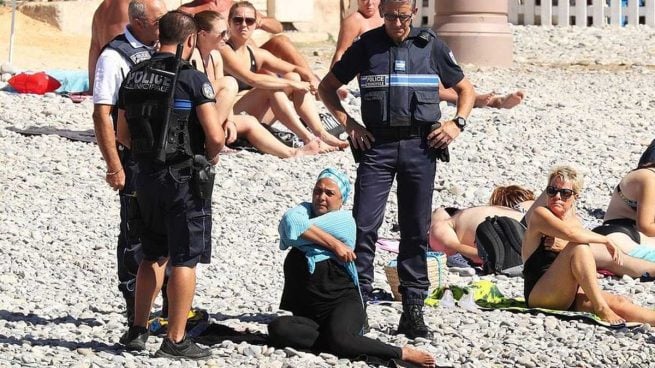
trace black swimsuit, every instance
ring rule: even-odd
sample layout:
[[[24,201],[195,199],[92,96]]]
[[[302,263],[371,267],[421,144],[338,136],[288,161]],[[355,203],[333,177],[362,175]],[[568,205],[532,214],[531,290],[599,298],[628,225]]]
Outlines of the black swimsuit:
[[[545,247],[545,242],[546,236],[543,236],[537,248],[524,263],[523,273],[524,279],[524,296],[527,307],[530,307],[528,303],[530,293],[538,281],[550,267],[556,258],[558,253],[546,250]]]
[[[641,235],[637,229],[636,221],[631,219],[625,218],[620,218],[603,221],[603,224],[591,230],[594,232],[603,235],[608,235],[612,233],[622,233],[630,237],[630,239],[639,244],[641,239]]]
[[[254,54],[250,47],[246,46],[247,49],[249,53],[250,59],[250,71],[254,73],[255,72],[257,71],[257,68]],[[249,90],[253,88],[252,86],[240,80],[239,78],[235,77],[236,80],[238,85],[238,91],[240,92],[244,90]],[[235,50],[235,46],[233,45],[228,41],[229,42],[225,42],[234,50]]]

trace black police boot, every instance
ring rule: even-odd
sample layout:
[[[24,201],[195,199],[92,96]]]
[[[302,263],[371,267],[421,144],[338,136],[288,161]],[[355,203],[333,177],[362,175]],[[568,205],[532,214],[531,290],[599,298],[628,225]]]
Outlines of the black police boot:
[[[408,305],[403,307],[403,312],[401,315],[397,331],[398,334],[404,334],[407,338],[414,339],[418,337],[430,339],[431,337],[431,333],[426,325],[424,321],[422,307],[421,305]]]
[[[132,326],[134,321],[135,313],[135,300],[133,295],[125,297],[126,306],[126,310],[127,326]]]
[[[120,338],[119,342],[124,345],[127,350],[134,351],[141,351],[146,349],[146,343],[149,336],[149,332],[147,328],[139,326],[133,326],[128,329],[128,331]]]

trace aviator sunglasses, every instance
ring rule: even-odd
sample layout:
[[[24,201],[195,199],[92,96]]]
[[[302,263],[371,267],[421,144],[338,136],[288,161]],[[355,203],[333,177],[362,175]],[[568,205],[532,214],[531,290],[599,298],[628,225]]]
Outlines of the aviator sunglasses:
[[[256,18],[236,16],[232,18],[232,22],[235,24],[242,24],[245,20],[245,24],[248,26],[252,26],[256,22]]]
[[[549,197],[553,197],[558,193],[560,193],[561,198],[565,200],[567,200],[576,193],[572,190],[570,189],[566,189],[562,188],[558,189],[553,186],[547,186],[546,189],[546,193]]]
[[[404,23],[408,21],[412,16],[412,14],[400,14],[386,13],[384,14],[383,15],[384,19],[391,22],[395,22],[396,20],[400,20],[401,23]]]

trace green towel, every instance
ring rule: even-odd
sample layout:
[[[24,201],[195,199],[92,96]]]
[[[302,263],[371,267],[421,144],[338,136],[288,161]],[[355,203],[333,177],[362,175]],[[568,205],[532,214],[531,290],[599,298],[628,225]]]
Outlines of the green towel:
[[[495,283],[489,280],[477,280],[464,287],[456,286],[442,287],[435,289],[425,301],[425,304],[432,307],[438,307],[439,303],[446,289],[450,289],[455,299],[459,300],[464,294],[473,293],[473,298],[476,304],[483,310],[491,310],[495,309],[504,310],[517,313],[530,313],[534,314],[541,313],[554,316],[566,320],[577,319],[595,323],[607,327],[615,327],[606,322],[601,320],[597,315],[588,312],[555,310],[543,308],[530,308],[526,306],[524,298],[509,298],[504,296]],[[643,325],[637,322],[629,322],[624,325],[631,328]]]

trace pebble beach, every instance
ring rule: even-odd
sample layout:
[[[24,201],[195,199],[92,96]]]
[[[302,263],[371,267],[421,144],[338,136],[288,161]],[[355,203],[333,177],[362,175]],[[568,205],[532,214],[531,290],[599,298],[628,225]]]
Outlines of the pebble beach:
[[[314,355],[300,351],[225,341],[212,347],[213,356],[205,361],[174,361],[152,358],[162,339],[150,337],[147,353],[132,353],[121,350],[117,340],[125,330],[123,307],[115,271],[119,209],[118,197],[104,181],[105,165],[96,144],[68,140],[55,135],[23,136],[13,130],[40,126],[79,133],[93,129],[90,98],[78,104],[58,95],[24,95],[0,91],[0,259],[0,367],[257,367],[261,368],[306,367],[366,367],[366,363],[343,360],[329,354]],[[584,173],[585,185],[577,207],[587,226],[599,223],[616,182],[637,164],[639,156],[655,136],[655,29],[642,26],[603,28],[514,26],[514,65],[509,68],[486,68],[462,65],[478,92],[508,93],[518,89],[527,93],[523,103],[511,110],[474,109],[465,132],[451,145],[451,162],[437,166],[433,208],[443,205],[462,207],[485,204],[495,185],[520,184],[538,193],[545,187],[548,170],[555,164],[571,164]],[[210,320],[236,329],[266,333],[266,324],[283,313],[278,308],[283,282],[282,265],[286,253],[279,250],[277,228],[281,215],[290,207],[309,199],[316,175],[328,165],[346,171],[354,183],[356,167],[349,150],[289,160],[243,151],[223,155],[218,166],[213,198],[212,264],[200,266],[194,305],[210,312]],[[425,307],[426,322],[435,333],[433,340],[419,339],[412,341],[394,334],[402,308],[398,304],[369,306],[370,336],[396,345],[413,344],[434,354],[440,367],[655,367],[655,329],[651,326],[614,330],[578,320],[567,321],[550,316],[491,311]],[[655,309],[655,283],[608,276],[600,281],[606,290],[628,296],[641,305]],[[493,280],[506,296],[523,296],[523,279],[500,276],[461,276],[450,271],[447,281],[461,286],[481,278]],[[326,71],[332,54],[331,47],[304,45],[302,49],[316,70]],[[394,184],[380,236],[396,239],[397,207]],[[393,255],[381,251],[376,258],[376,287],[389,290],[383,268]],[[352,94],[343,104],[359,120],[359,101],[356,84],[349,84]],[[453,117],[456,108],[442,104],[443,117]]]

